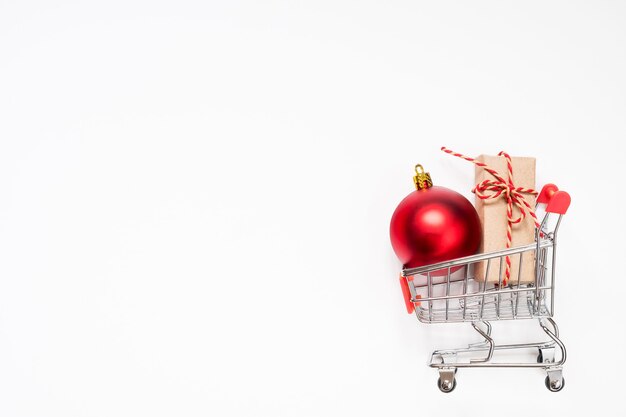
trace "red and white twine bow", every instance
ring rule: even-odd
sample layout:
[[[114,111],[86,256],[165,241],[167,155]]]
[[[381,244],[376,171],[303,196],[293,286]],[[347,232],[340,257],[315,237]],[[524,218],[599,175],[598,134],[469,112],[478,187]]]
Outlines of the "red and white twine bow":
[[[513,171],[511,157],[504,151],[500,152],[497,156],[503,156],[507,161],[508,180],[506,180],[496,171],[484,163],[442,147],[441,150],[444,152],[471,162],[489,172],[496,179],[488,179],[483,181],[475,186],[472,191],[477,197],[483,200],[501,198],[505,198],[507,203],[507,238],[506,249],[510,248],[512,244],[512,226],[521,222],[526,218],[526,212],[533,218],[536,228],[540,227],[534,210],[525,200],[523,194],[530,194],[534,195],[538,194],[535,190],[530,188],[516,187],[513,181]],[[505,277],[502,282],[503,286],[507,285],[510,278],[511,268],[511,260],[509,256],[506,256],[506,260]],[[515,218],[513,214],[514,209],[519,210],[519,215]]]

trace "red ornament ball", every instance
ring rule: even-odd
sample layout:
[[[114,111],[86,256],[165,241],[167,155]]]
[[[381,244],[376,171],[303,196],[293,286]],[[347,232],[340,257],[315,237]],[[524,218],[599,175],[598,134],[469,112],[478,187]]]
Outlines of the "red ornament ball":
[[[390,233],[392,246],[397,256],[406,268],[412,268],[442,262],[456,258],[475,254],[478,250],[481,243],[482,235],[480,220],[472,204],[460,194],[445,187],[433,186],[429,176],[427,182],[422,182],[415,178],[417,190],[413,192],[403,199],[394,212],[391,220]],[[447,274],[447,269],[431,272],[434,275]],[[452,271],[461,268],[456,266]],[[422,169],[422,175],[427,175]]]

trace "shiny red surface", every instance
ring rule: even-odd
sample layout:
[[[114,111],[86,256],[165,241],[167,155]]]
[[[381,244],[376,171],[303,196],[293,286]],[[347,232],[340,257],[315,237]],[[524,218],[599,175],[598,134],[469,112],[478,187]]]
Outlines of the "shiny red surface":
[[[472,204],[460,194],[444,187],[434,186],[428,189],[414,191],[401,201],[391,218],[390,233],[392,247],[405,268],[423,266],[473,254],[478,251],[482,237],[482,232],[479,218]],[[439,274],[447,271],[438,271]]]

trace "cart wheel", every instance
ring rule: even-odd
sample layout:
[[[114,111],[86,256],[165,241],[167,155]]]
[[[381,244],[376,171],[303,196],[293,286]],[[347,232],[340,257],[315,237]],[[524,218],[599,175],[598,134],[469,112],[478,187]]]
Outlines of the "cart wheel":
[[[539,348],[538,350],[537,363],[551,364],[555,362],[555,350],[552,346],[548,348]]]
[[[441,391],[445,393],[449,393],[453,391],[455,388],[457,384],[456,382],[456,378],[453,378],[452,381],[446,380],[442,381],[441,377],[438,380],[438,387]]]
[[[548,375],[545,379],[545,384],[548,389],[552,392],[558,392],[563,389],[564,385],[565,385],[565,381],[564,377],[560,378],[562,379],[554,380],[551,384]]]

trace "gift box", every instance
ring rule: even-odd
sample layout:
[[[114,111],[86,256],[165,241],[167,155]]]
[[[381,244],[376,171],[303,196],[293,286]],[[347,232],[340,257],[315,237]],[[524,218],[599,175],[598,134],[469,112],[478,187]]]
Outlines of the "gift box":
[[[509,220],[507,214],[507,200],[505,195],[501,195],[495,198],[481,198],[477,193],[475,206],[482,224],[483,236],[480,252],[485,253],[507,249],[507,229]],[[511,157],[514,187],[522,187],[535,190],[535,173],[536,159],[531,157]],[[535,256],[533,252],[524,252],[522,258],[522,265],[521,274],[519,268],[520,258],[519,253],[510,257],[511,263],[509,284],[517,284],[519,274],[519,283],[526,283],[535,282]],[[487,272],[487,261],[480,262],[475,265],[475,276],[478,281],[499,282],[501,271],[503,281],[505,281],[506,258],[491,259]],[[535,223],[531,215],[526,215],[524,219],[516,224],[512,224],[512,238],[511,247],[523,246],[534,242],[535,236]],[[507,159],[503,156],[480,155],[475,162],[483,163],[493,170],[497,171],[504,180],[508,180]],[[497,180],[494,176],[482,167],[477,165],[475,171],[475,184],[480,184],[487,180]],[[529,193],[522,193],[523,198],[530,207],[535,208],[535,194]],[[514,206],[513,211],[513,217],[519,217],[519,212]]]

